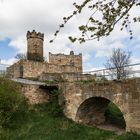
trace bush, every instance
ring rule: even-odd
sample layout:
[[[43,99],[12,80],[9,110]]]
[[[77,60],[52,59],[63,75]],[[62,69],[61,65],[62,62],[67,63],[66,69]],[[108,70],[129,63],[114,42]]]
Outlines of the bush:
[[[109,120],[111,124],[113,124],[121,128],[125,128],[126,126],[124,118],[122,113],[118,107],[114,104],[111,102],[110,102],[106,111],[106,116],[107,120]]]
[[[12,125],[12,121],[18,116],[23,117],[27,109],[26,110],[27,106],[27,105],[25,100],[21,93],[19,91],[20,87],[21,86],[16,83],[12,81],[2,78],[0,78],[0,127],[10,127]]]
[[[59,101],[58,97],[60,93],[60,91],[58,90],[53,90],[51,93],[50,99],[51,97],[49,104],[47,104],[48,108],[48,112],[51,116],[56,117],[64,116],[63,115],[63,110],[62,106],[59,105]]]

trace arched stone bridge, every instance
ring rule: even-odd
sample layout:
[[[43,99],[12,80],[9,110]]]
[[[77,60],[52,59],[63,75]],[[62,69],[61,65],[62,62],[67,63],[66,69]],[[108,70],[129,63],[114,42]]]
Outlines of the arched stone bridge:
[[[131,132],[135,132],[140,134],[140,79],[130,79],[128,80],[122,81],[118,81],[96,82],[90,82],[86,81],[86,82],[82,81],[72,82],[65,82],[54,85],[53,84],[45,85],[45,83],[35,83],[29,82],[23,83],[22,88],[22,92],[27,98],[31,104],[38,103],[48,102],[49,98],[49,94],[46,94],[55,88],[57,88],[61,89],[62,93],[60,94],[59,99],[60,104],[64,106],[64,112],[67,117],[77,122],[92,125],[98,125],[102,124],[106,121],[105,118],[105,113],[107,106],[110,102],[112,102],[119,108],[123,115],[125,121],[126,127],[126,131]]]
[[[140,134],[140,79],[132,79],[134,80],[120,81],[112,81],[104,83],[95,83],[91,82],[87,83],[81,82],[70,82],[64,83],[60,86],[62,89],[63,93],[61,97],[61,101],[64,105],[64,111],[66,116],[71,119],[77,122],[96,125],[101,124],[105,122],[105,111],[107,106],[110,101],[114,103],[120,110],[123,114],[124,119],[126,124],[126,131],[130,132],[135,132]]]

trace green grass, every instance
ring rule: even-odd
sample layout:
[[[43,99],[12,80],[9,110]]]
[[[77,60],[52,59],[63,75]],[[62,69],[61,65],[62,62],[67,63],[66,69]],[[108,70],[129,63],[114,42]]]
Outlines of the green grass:
[[[99,129],[94,127],[90,127],[79,124],[76,123],[71,120],[67,119],[62,113],[62,110],[58,104],[57,99],[57,93],[56,96],[54,94],[51,101],[49,104],[36,105],[27,107],[24,115],[22,111],[22,115],[25,117],[21,117],[21,114],[19,114],[15,115],[13,119],[9,122],[11,127],[0,127],[0,140],[140,140],[140,136],[135,134],[128,133],[120,135],[115,134],[115,133]],[[2,89],[6,92],[5,89],[9,90],[8,91],[8,92],[13,89],[13,88],[12,84],[16,84],[10,82],[11,85],[7,86],[6,85],[4,89],[1,85],[0,83],[0,94]]]
[[[22,124],[21,126],[20,121],[15,121],[16,125],[14,129],[3,129],[3,137],[1,137],[1,139],[6,140],[74,140],[78,139],[79,140],[97,140],[97,138],[101,140],[106,139],[113,136],[113,134],[105,131],[101,131],[97,129],[83,126],[75,123],[70,120],[66,119],[64,116],[58,117],[54,117],[50,115],[51,114],[46,111],[48,111],[48,107],[44,105],[45,106],[42,105],[38,106],[34,106],[33,109],[30,110],[28,114],[28,120],[24,121],[25,120],[21,120]]]
[[[90,127],[78,124],[66,118],[62,115],[58,116],[51,115],[50,113],[50,109],[51,105],[38,105],[34,106],[30,106],[30,108],[27,115],[26,115],[25,119],[19,121],[17,117],[16,120],[12,123],[16,123],[15,124],[14,128],[10,129],[12,128],[1,129],[0,135],[0,139],[3,140],[139,140],[140,136],[139,135],[131,134],[127,133],[122,135],[117,135],[112,132],[101,130],[94,127]]]

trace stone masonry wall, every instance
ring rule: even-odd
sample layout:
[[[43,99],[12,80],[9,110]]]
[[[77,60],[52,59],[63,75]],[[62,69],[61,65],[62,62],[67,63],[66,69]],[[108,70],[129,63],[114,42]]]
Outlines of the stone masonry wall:
[[[67,81],[71,82],[76,81],[88,81],[95,80],[96,75],[95,77],[95,75],[85,74],[74,73],[70,72],[72,73],[43,73],[39,76],[39,80],[42,81],[47,81],[62,82]]]
[[[37,77],[47,69],[47,67],[46,63],[35,61],[30,61],[26,60],[28,61],[24,61],[23,65],[24,67],[24,73],[23,77],[25,78],[30,77]]]
[[[49,101],[49,93],[45,90],[38,87],[40,86],[36,85],[23,85],[22,88],[22,92],[27,100],[28,103],[31,104],[48,103]]]
[[[31,32],[28,31],[27,34],[27,56],[28,60],[42,60],[43,62],[43,46],[44,34],[39,33],[41,32],[38,33],[34,31],[36,30],[34,30]]]
[[[77,70],[79,71],[75,71],[81,73],[82,71],[82,54],[76,55],[72,54],[68,55],[60,54],[53,54],[49,52],[49,63],[56,65],[68,65],[77,67]]]
[[[19,77],[20,77],[20,66],[22,65],[22,61],[19,61],[15,63],[14,64],[7,68],[7,73],[8,77],[12,78]]]
[[[73,119],[75,121],[79,121],[75,119],[79,108],[81,105],[82,104],[89,99],[95,97],[99,97],[104,98],[116,104],[123,114],[126,124],[126,131],[130,132],[139,133],[140,135],[140,79],[131,79],[126,81],[120,82],[115,82],[111,81],[107,83],[96,83],[92,82],[87,84],[83,84],[79,82],[68,82],[64,84],[64,82],[61,86],[62,90],[63,88],[63,94],[60,96],[63,96],[62,101],[61,99],[60,103],[65,103],[65,107],[64,111],[66,116],[69,118]]]
[[[25,60],[21,60],[11,66],[7,69],[8,76],[11,77],[16,78],[21,77],[20,67],[22,66],[23,68],[23,76],[22,76],[23,78],[32,77],[38,77],[43,73],[61,73],[65,72],[67,73],[78,72],[77,67],[68,65],[60,65],[50,64],[45,62],[33,61]]]

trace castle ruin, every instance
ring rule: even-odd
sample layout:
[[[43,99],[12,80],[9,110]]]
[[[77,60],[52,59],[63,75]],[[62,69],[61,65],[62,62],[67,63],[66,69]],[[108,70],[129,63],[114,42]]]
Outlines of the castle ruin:
[[[44,34],[43,34],[39,32],[37,33],[34,29],[32,32],[28,31],[26,36],[27,38],[27,59],[25,60],[22,59],[15,63],[9,67],[7,69],[8,76],[11,78],[36,78],[41,77],[43,78],[48,76],[49,75],[54,75],[59,74],[57,75],[64,74],[70,74],[77,73],[81,74],[82,72],[82,54],[75,55],[73,51],[71,51],[69,55],[61,54],[51,54],[53,53],[49,52],[49,62],[45,62],[44,59],[43,52],[43,48]]]
[[[27,60],[20,60],[7,68],[7,73],[10,78],[37,78],[43,81],[53,81],[58,80],[59,83],[55,85],[51,84],[47,84],[44,86],[29,84],[22,84],[22,92],[31,104],[43,103],[49,101],[49,96],[48,91],[53,88],[57,85],[62,91],[59,97],[59,103],[64,106],[64,114],[69,118],[77,122],[92,126],[96,126],[108,123],[106,120],[105,115],[106,109],[109,102],[113,102],[118,108],[122,112],[125,123],[125,131],[132,132],[140,134],[140,79],[138,78],[121,81],[96,82],[90,81],[90,78],[95,79],[94,75],[87,75],[82,73],[82,54],[76,55],[75,56],[72,50],[69,55],[59,54],[55,54],[49,53],[49,62],[45,62],[43,56],[43,46],[44,34],[37,33],[33,30],[32,32],[27,32]],[[80,80],[81,76],[83,81],[88,79],[90,83],[74,82]],[[63,82],[59,81],[63,79]],[[45,86],[46,90],[43,90]]]

